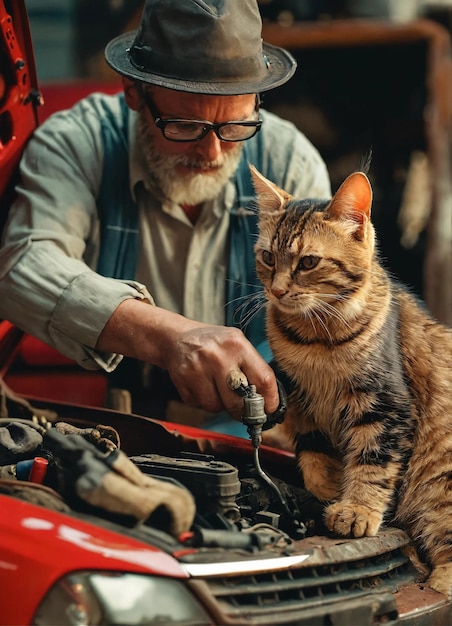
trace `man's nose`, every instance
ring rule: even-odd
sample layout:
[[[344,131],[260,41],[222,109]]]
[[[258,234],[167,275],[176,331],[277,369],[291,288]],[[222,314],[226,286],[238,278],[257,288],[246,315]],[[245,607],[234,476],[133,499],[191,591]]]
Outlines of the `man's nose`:
[[[204,138],[196,143],[195,149],[197,155],[201,156],[204,160],[209,161],[215,161],[219,156],[222,152],[223,148],[223,143],[212,130]]]

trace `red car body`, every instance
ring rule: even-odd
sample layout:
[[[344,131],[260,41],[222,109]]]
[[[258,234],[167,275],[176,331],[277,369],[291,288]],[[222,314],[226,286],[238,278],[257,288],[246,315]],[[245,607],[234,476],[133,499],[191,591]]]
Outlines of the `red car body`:
[[[122,537],[117,533],[97,528],[81,520],[72,520],[65,515],[5,496],[0,496],[0,508],[3,512],[0,523],[1,547],[0,574],[1,596],[0,623],[5,625],[12,624],[32,624],[37,608],[49,589],[61,578],[69,572],[84,570],[103,570],[117,572],[132,572],[177,578],[188,578],[187,574],[174,558],[157,549],[130,538]]]

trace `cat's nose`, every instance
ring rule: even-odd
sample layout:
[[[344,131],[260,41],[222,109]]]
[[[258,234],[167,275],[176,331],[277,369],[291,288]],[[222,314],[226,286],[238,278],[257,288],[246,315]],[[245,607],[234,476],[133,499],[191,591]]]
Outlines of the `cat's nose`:
[[[277,299],[281,299],[288,291],[289,290],[280,287],[274,286],[271,288],[271,292]]]

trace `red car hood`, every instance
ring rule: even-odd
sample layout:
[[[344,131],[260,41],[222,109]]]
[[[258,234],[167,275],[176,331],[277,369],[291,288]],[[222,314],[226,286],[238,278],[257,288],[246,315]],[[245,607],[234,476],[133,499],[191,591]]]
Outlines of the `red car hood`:
[[[47,592],[57,580],[68,573],[83,570],[101,570],[143,573],[180,578],[189,577],[174,558],[160,550],[129,537],[69,516],[0,494],[0,509],[2,513],[0,520],[0,589],[14,589],[17,597],[8,596],[8,602],[2,602],[1,624],[20,624],[31,623],[35,610]],[[27,599],[24,603],[24,593]]]

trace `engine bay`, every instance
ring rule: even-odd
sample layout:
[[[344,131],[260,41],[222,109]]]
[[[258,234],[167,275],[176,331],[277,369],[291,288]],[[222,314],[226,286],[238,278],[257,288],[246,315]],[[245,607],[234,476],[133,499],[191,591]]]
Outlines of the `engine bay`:
[[[245,624],[309,624],[320,616],[329,616],[351,603],[373,607],[372,615],[394,624],[397,613],[394,593],[403,588],[413,594],[413,584],[419,577],[409,558],[410,541],[404,532],[396,528],[384,528],[377,536],[352,539],[334,536],[327,532],[322,520],[323,506],[304,489],[292,453],[261,445],[258,456],[251,442],[247,440],[111,410],[36,401],[31,404],[22,398],[3,397],[4,417],[0,419],[0,429],[7,428],[11,440],[22,449],[19,457],[3,459],[1,464],[0,493],[71,517],[72,524],[91,525],[93,534],[113,531],[119,539],[137,541],[174,559],[187,577],[186,583],[203,605],[211,607],[217,623]],[[140,520],[122,510],[121,505],[103,507],[80,497],[79,482],[96,484],[96,468],[101,464],[106,476],[115,465],[109,462],[121,455],[141,474],[155,481],[164,481],[187,493],[195,502],[195,515],[189,530],[181,533],[169,533],[171,519],[167,507],[158,505],[146,519]],[[36,458],[46,459],[46,472],[37,483],[16,474],[21,463],[34,464]],[[42,440],[31,452],[24,451],[23,426],[39,434]],[[0,442],[7,441],[4,430]]]
[[[147,437],[156,443],[153,451],[128,456],[128,460],[144,474],[156,480],[172,484],[190,493],[195,502],[196,512],[190,536],[184,541],[198,547],[243,548],[253,550],[284,536],[289,541],[302,539],[309,535],[325,532],[322,522],[322,505],[303,488],[294,465],[292,483],[279,477],[269,476],[261,467],[257,451],[241,440],[240,456],[248,452],[248,459],[232,462],[220,452],[216,454],[180,449],[177,454],[166,454],[164,442],[180,443],[180,433],[169,433],[163,424],[145,418],[148,427],[166,434],[163,440],[158,436]],[[0,491],[52,508],[99,518],[127,527],[134,526],[138,521],[120,513],[120,508],[96,506],[80,497],[76,487],[81,480],[95,482],[106,472],[98,462],[107,462],[120,450],[120,436],[116,429],[107,425],[79,426],[57,419],[54,424],[42,415],[39,423],[18,416],[0,419]],[[168,529],[168,512],[161,505],[142,523],[165,533]],[[210,441],[200,438],[199,443],[201,447],[207,443],[215,449],[215,440]],[[199,440],[183,438],[187,443],[196,444]]]

